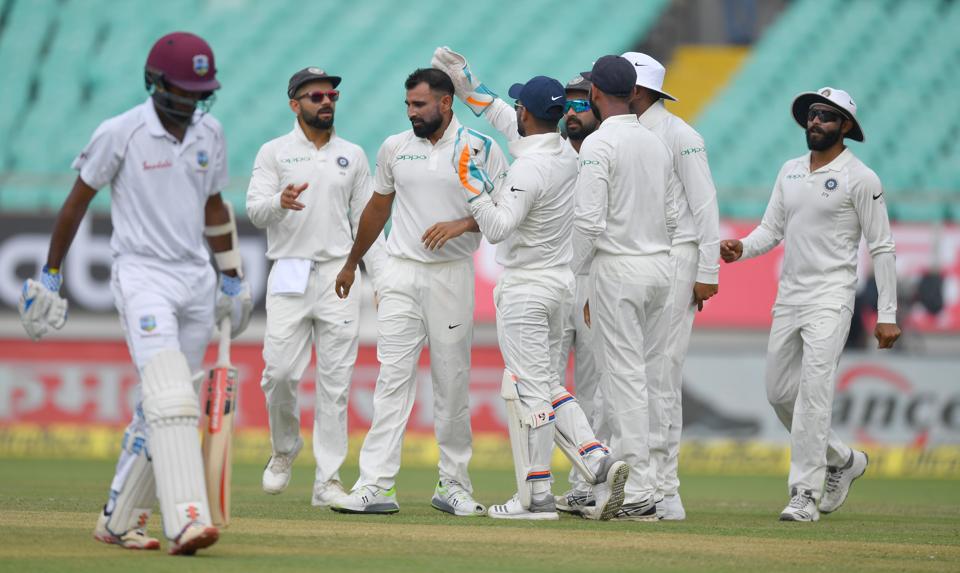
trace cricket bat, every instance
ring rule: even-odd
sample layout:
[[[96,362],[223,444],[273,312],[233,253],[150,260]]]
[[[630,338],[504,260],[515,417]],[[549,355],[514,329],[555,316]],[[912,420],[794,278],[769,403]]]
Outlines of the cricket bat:
[[[217,361],[204,386],[205,407],[202,428],[202,453],[204,465],[205,480],[212,523],[218,527],[225,527],[229,524],[230,516],[232,448],[233,423],[239,386],[237,369],[230,364],[230,317],[225,317],[220,324],[220,336]]]

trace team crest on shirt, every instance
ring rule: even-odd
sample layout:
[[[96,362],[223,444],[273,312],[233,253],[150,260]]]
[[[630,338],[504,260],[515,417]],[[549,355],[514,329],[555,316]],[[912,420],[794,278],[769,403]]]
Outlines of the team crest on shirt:
[[[148,333],[154,331],[157,326],[155,315],[144,315],[139,318],[139,323],[141,330]]]
[[[345,168],[349,165],[349,161],[346,157],[342,156],[341,156],[336,159],[337,163],[340,168]]]
[[[206,168],[209,164],[209,156],[205,150],[198,150],[197,155],[197,164],[202,168]]]
[[[828,191],[834,191],[838,185],[838,181],[834,178],[828,178],[824,184],[824,188]]]
[[[198,54],[193,56],[192,60],[193,64],[193,69],[196,75],[202,77],[206,75],[209,71],[209,59],[207,55],[203,54]]]

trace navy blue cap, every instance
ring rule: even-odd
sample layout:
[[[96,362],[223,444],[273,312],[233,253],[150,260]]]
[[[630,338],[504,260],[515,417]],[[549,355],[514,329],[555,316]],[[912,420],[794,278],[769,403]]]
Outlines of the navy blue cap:
[[[605,55],[595,62],[591,71],[581,73],[582,77],[590,82],[600,90],[608,94],[619,97],[629,96],[633,92],[637,76],[634,66],[625,58],[615,55]]]
[[[509,88],[508,95],[521,103],[525,109],[539,119],[549,121],[558,121],[562,116],[566,101],[564,87],[558,80],[545,76],[536,76],[524,84],[516,83]]]

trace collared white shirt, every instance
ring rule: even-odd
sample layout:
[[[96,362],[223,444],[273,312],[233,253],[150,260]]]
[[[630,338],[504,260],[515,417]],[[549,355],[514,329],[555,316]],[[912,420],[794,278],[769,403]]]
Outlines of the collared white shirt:
[[[743,240],[743,259],[764,254],[783,240],[784,254],[776,304],[797,305],[841,305],[853,308],[857,278],[857,255],[862,235],[874,259],[879,295],[879,317],[881,322],[895,322],[896,304],[896,278],[892,263],[895,250],[881,183],[877,175],[847,148],[829,164],[810,173],[810,153],[787,161],[780,170],[768,205],[760,225]],[[886,256],[891,264],[879,263]]]
[[[496,262],[508,268],[541,269],[570,264],[572,256],[571,236],[573,220],[574,198],[578,162],[576,154],[557,132],[523,137],[509,143],[509,150],[515,159],[506,177],[499,182],[493,196],[482,194],[469,203],[474,217],[486,239],[497,246]]]
[[[383,195],[395,194],[391,230],[387,238],[386,249],[389,255],[426,263],[453,261],[471,257],[479,246],[480,234],[468,232],[447,242],[442,248],[431,252],[424,246],[421,238],[424,232],[435,223],[460,219],[472,215],[469,207],[463,198],[463,192],[453,165],[454,146],[460,123],[454,116],[442,136],[435,145],[425,138],[417,137],[411,129],[387,138],[378,152],[374,191]],[[507,171],[507,162],[498,145],[493,142],[485,168],[488,174],[495,179]]]
[[[295,258],[326,262],[346,257],[351,250],[362,211],[372,195],[372,181],[366,156],[362,148],[332,133],[329,141],[319,149],[305,135],[297,119],[289,133],[265,143],[257,153],[247,194],[247,214],[254,225],[267,231],[267,259]],[[298,185],[308,183],[298,200],[306,206],[299,212],[280,207],[281,192],[290,184]],[[378,266],[382,252],[378,240],[364,258],[369,266]]]
[[[210,114],[196,113],[181,142],[164,130],[151,99],[145,102],[100,124],[87,145],[71,164],[86,184],[95,189],[111,185],[111,217],[113,228],[110,244],[115,256],[135,255],[173,262],[188,262],[200,265],[210,264],[203,234],[206,202],[210,196],[219,193],[228,183],[225,141],[220,123]]]
[[[580,170],[577,183],[573,241],[573,271],[579,274],[589,268],[594,252],[615,255],[641,256],[669,254],[677,220],[677,200],[680,183],[674,170],[672,154],[660,138],[642,125],[634,113],[607,117],[597,130],[584,139],[580,152]]]
[[[681,189],[677,196],[678,218],[673,244],[694,243],[698,245],[699,255],[698,269],[696,281],[707,284],[717,284],[719,275],[719,213],[716,189],[712,179],[703,138],[687,123],[667,110],[662,100],[658,100],[639,117],[640,123],[658,135],[672,152],[674,168],[681,182]]]

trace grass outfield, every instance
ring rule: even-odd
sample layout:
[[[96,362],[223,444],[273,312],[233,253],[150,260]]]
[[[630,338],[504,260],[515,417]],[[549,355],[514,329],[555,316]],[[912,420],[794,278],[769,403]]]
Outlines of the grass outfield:
[[[160,552],[127,551],[95,542],[90,536],[113,469],[111,462],[0,460],[0,571],[137,571],[370,571],[527,571],[531,572],[660,571],[960,571],[960,485],[957,481],[860,479],[843,509],[815,524],[779,523],[776,517],[787,501],[784,478],[688,476],[682,488],[689,519],[680,523],[598,523],[565,516],[558,522],[503,522],[485,518],[453,518],[428,506],[436,475],[433,470],[406,469],[397,481],[401,512],[393,516],[346,516],[309,506],[312,470],[299,464],[288,492],[276,497],[264,495],[259,488],[261,466],[239,465],[234,470],[234,521],[217,545],[193,558],[171,558]],[[487,504],[503,502],[513,491],[512,475],[506,471],[477,471],[473,473],[478,500]],[[160,533],[159,514],[155,514],[149,527],[154,536]],[[343,472],[348,485],[357,473],[355,466]]]

